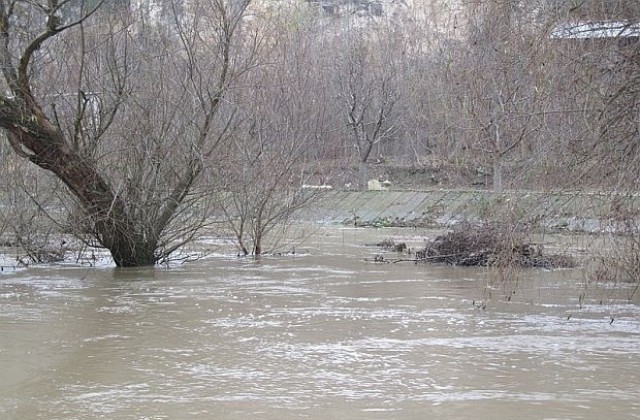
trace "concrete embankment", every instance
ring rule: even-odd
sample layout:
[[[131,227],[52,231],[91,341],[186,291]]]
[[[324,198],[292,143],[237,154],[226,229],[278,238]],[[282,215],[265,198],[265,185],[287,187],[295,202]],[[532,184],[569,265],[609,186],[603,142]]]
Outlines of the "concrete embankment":
[[[314,204],[312,209],[305,209],[302,215],[304,219],[327,223],[350,223],[364,225],[384,226],[397,225],[415,226],[433,225],[446,226],[462,220],[494,220],[507,217],[520,221],[530,221],[549,228],[592,232],[612,229],[618,218],[627,214],[634,214],[638,207],[639,200],[637,195],[623,195],[612,193],[504,191],[498,192],[475,190],[432,190],[430,191],[370,191],[360,192],[332,191],[324,192]]]

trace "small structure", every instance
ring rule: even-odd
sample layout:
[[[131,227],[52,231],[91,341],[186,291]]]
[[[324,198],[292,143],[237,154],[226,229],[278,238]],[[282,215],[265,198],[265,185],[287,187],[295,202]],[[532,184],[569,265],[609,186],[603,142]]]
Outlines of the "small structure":
[[[368,181],[367,185],[367,189],[370,191],[383,191],[388,189],[387,187],[382,184],[379,180],[376,179],[372,179]]]
[[[580,22],[566,23],[559,25],[552,30],[550,36],[551,39],[565,40],[583,40],[602,41],[615,39],[621,46],[634,43],[640,41],[640,23],[635,23],[619,21],[589,21],[587,22]]]
[[[331,190],[334,188],[330,185],[322,184],[321,185],[317,185],[303,184],[302,187],[303,190]]]

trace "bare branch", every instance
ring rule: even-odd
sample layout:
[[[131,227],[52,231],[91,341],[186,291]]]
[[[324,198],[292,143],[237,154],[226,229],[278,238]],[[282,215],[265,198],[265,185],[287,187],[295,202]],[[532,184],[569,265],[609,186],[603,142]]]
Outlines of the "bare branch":
[[[28,69],[33,55],[47,40],[68,29],[81,24],[91,17],[102,5],[105,0],[100,0],[95,7],[75,21],[66,25],[60,26],[60,18],[56,15],[60,8],[68,2],[66,0],[59,4],[56,0],[49,0],[49,6],[45,11],[47,15],[46,28],[29,43],[21,55],[17,71],[17,79],[14,93],[19,94],[25,98],[32,98]]]

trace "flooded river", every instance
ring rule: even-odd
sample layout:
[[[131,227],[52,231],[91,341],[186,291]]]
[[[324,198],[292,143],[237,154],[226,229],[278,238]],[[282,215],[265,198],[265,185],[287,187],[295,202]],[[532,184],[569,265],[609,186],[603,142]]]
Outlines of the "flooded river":
[[[364,230],[320,229],[296,255],[270,258],[258,262],[217,256],[171,269],[117,270],[112,268],[34,267],[19,271],[6,270],[0,274],[0,419],[589,419],[640,419],[640,309],[624,300],[624,291],[590,287],[585,290],[581,273],[575,270],[523,272],[510,302],[497,284],[488,300],[491,271],[405,263],[375,264],[363,260],[377,251],[362,245],[370,239]]]

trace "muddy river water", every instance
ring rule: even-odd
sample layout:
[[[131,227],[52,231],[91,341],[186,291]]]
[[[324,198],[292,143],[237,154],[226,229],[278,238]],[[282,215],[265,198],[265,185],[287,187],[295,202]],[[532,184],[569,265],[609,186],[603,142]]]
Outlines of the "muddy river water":
[[[579,270],[530,270],[520,274],[516,291],[509,302],[496,284],[490,299],[487,285],[494,273],[490,271],[408,263],[376,264],[363,260],[377,250],[362,245],[369,240],[364,230],[331,228],[319,230],[296,254],[257,261],[217,256],[172,268],[126,270],[64,266],[6,270],[0,273],[0,419],[527,419],[640,419],[640,308],[624,299],[625,289],[586,286]]]

